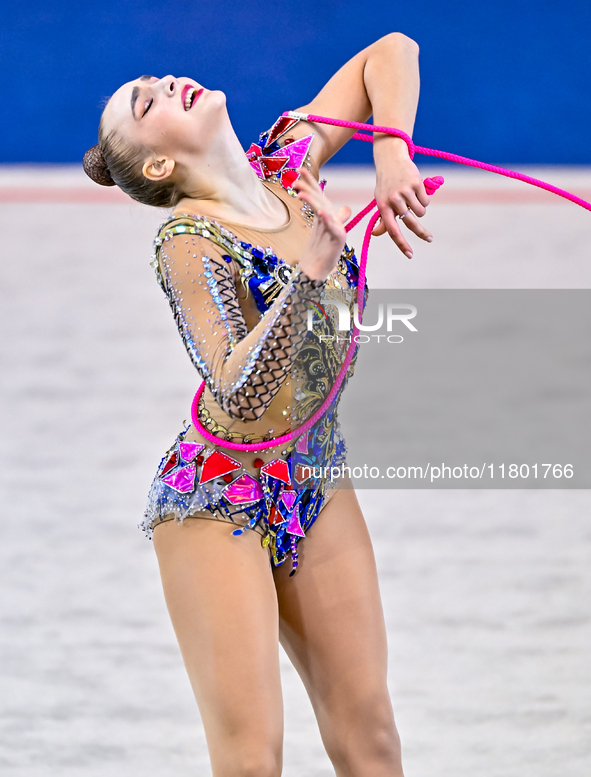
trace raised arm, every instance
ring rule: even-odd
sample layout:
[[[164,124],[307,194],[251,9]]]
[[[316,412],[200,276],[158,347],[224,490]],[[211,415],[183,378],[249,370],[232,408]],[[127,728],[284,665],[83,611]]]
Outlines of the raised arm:
[[[398,127],[412,137],[418,103],[420,83],[418,61],[419,47],[413,40],[401,33],[391,33],[359,52],[338,71],[311,102],[294,110],[306,113],[365,123],[372,114],[375,125]],[[412,255],[411,247],[402,235],[396,216],[404,214],[410,207],[412,212],[405,217],[404,224],[421,238],[430,242],[433,236],[416,220],[425,214],[429,199],[416,165],[410,160],[406,145],[402,139],[385,135],[376,135],[374,143],[374,159],[376,167],[376,186],[375,195],[383,221],[374,229],[374,234],[382,234],[387,230],[393,240],[406,255]],[[296,128],[301,135],[315,132],[315,138],[309,151],[319,167],[328,161],[354,134],[355,130],[322,125],[303,123]]]
[[[397,127],[412,136],[419,95],[418,46],[414,41],[401,33],[391,33],[362,50],[340,68],[311,102],[296,109],[298,111],[358,122],[367,122],[373,113],[375,124]],[[316,135],[311,151],[319,166],[325,164],[354,134],[356,130],[315,124],[312,128]],[[403,140],[393,137],[391,145],[407,149]]]

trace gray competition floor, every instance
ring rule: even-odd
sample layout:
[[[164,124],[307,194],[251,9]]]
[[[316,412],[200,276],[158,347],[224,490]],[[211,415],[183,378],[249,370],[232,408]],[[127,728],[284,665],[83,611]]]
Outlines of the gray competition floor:
[[[79,169],[4,169],[0,171],[2,234],[2,530],[0,542],[0,774],[26,777],[173,777],[210,775],[202,727],[165,608],[153,547],[136,528],[157,462],[186,419],[198,379],[178,338],[167,303],[149,265],[153,232],[166,214],[136,205],[87,181]],[[591,772],[591,494],[587,490],[455,490],[370,490],[358,492],[375,545],[389,633],[391,690],[403,743],[407,777],[514,777],[587,777]],[[444,170],[447,180],[425,219],[435,238],[433,245],[416,245],[415,259],[407,261],[385,237],[374,243],[368,273],[373,288],[591,288],[591,213],[514,182],[479,173]],[[309,703],[295,671],[283,655],[286,719],[285,776],[328,777],[334,773],[323,751]],[[372,178],[367,170],[332,169],[327,193],[358,208],[371,198]],[[591,199],[591,170],[545,169],[534,173]]]

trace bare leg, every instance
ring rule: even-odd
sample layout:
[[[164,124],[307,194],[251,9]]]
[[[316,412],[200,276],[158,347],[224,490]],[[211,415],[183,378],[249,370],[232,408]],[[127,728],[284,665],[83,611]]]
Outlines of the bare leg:
[[[296,575],[289,579],[288,563],[274,570],[279,601],[281,642],[302,678],[314,708],[325,747],[339,777],[402,777],[400,746],[387,685],[387,641],[374,555],[369,534],[353,488],[338,490],[322,511],[299,547],[301,551],[301,564]]]
[[[172,520],[155,527],[154,540],[168,609],[204,724],[214,777],[279,777],[282,767],[283,711],[279,666],[277,597],[267,550],[262,548],[260,535],[249,530],[242,536],[231,536],[232,527],[216,521],[188,518],[181,526]]]

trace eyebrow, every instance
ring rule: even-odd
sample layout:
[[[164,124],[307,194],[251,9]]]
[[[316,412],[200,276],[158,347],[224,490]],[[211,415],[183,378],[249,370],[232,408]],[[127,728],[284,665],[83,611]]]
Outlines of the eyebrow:
[[[136,119],[135,112],[135,107],[137,100],[139,96],[139,87],[135,86],[132,91],[131,99],[130,103],[131,107],[131,111],[134,119]],[[143,75],[138,79],[142,81],[149,80],[154,76],[148,75]]]

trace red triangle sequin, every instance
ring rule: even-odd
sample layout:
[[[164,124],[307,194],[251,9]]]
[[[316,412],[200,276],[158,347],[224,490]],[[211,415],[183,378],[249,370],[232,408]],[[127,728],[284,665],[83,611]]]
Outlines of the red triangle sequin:
[[[241,468],[241,463],[234,459],[219,451],[214,450],[205,461],[202,468],[199,483],[201,484],[209,481],[228,473]]]
[[[288,117],[280,117],[271,128],[265,144],[265,147],[271,144],[299,122],[300,119]]]
[[[163,468],[160,474],[160,478],[164,476],[172,470],[179,462],[179,454],[177,450],[174,450],[170,455]]]
[[[296,466],[294,476],[297,483],[303,483],[307,481],[312,477],[313,473],[313,468],[309,465],[303,465],[299,462]]]
[[[261,473],[282,481],[289,486],[291,486],[291,484],[288,463],[284,460],[279,458],[271,461],[261,467],[260,471]]]
[[[282,523],[286,520],[273,503],[271,509],[269,516],[268,521],[270,525],[277,525]]]
[[[259,158],[259,163],[264,173],[269,175],[269,176],[278,174],[290,159],[287,157],[279,156],[275,157],[271,156],[267,156]]]
[[[250,147],[246,152],[247,157],[250,161],[255,159],[261,156],[263,152],[260,146],[254,143],[252,143]]]

